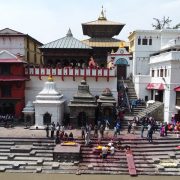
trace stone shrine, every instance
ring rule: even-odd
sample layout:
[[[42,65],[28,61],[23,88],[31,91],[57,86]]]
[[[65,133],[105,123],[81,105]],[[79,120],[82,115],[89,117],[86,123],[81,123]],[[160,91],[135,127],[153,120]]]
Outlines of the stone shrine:
[[[89,86],[86,82],[85,80],[82,80],[80,84],[79,86],[78,84],[78,90],[76,94],[75,94],[73,98],[68,105],[70,109],[70,120],[73,125],[78,126],[86,125],[86,123],[90,124],[88,123],[94,124],[95,120],[95,113],[97,106],[96,102],[96,98],[90,93]]]
[[[57,122],[61,124],[62,120],[63,120],[64,110],[64,104],[65,100],[63,99],[63,95],[59,92],[57,92],[56,87],[56,83],[54,82],[52,77],[49,77],[47,83],[46,81],[43,90],[36,96],[36,100],[33,102],[35,107],[35,128],[38,129],[44,128],[45,125],[50,124],[53,122],[56,124]]]
[[[97,100],[99,112],[98,115],[100,119],[101,117],[101,120],[103,120],[107,119],[111,125],[112,120],[113,121],[115,117],[116,100],[113,96],[113,94],[112,94],[110,89],[108,88],[106,88],[102,93],[98,100]]]

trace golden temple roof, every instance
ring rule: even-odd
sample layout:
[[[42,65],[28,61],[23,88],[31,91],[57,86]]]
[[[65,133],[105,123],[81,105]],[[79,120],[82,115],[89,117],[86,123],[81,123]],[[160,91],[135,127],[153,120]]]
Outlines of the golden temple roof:
[[[89,38],[91,39],[83,40],[83,43],[87,44],[88,46],[95,47],[120,47],[122,42],[125,42],[114,38]]]

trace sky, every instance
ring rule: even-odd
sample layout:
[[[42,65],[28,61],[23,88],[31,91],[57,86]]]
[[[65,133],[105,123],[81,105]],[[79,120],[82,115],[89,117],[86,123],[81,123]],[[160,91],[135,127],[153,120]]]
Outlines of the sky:
[[[106,16],[108,20],[112,21],[126,24],[125,26],[119,35],[114,37],[116,38],[127,41],[129,33],[135,30],[140,29],[148,30],[153,29],[152,24],[156,22],[153,18],[162,19],[165,15],[165,17],[169,17],[172,21],[170,26],[174,26],[180,22],[180,0],[0,0],[0,29],[9,28],[23,33],[28,34],[39,41],[43,43],[47,43],[63,37],[65,36],[70,27],[74,37],[80,40],[87,39],[90,37],[83,35],[82,28],[81,24],[84,23],[96,20],[99,16],[103,5],[106,12]]]

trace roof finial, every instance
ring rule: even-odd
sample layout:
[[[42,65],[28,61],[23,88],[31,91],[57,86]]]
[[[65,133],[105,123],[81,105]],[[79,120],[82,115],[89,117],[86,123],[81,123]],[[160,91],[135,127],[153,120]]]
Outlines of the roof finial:
[[[73,35],[70,28],[69,29],[66,35],[66,36],[70,37],[74,36]]]
[[[101,13],[98,19],[99,20],[107,20],[104,13],[105,13],[103,7],[102,5],[102,8]]]
[[[54,81],[52,75],[49,75],[48,80],[48,82],[53,82]]]

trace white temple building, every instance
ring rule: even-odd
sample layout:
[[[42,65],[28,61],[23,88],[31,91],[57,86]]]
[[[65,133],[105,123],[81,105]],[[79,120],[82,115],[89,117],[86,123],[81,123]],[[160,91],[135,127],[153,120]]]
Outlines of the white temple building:
[[[164,105],[164,113],[163,122],[170,122],[173,116],[180,117],[180,113],[179,109],[180,105],[179,101],[180,71],[180,30],[174,29],[163,29],[161,30],[138,30],[131,33],[129,37],[130,45],[130,49],[133,54],[133,80],[135,88],[136,93],[138,97],[147,100],[161,101]]]
[[[35,128],[38,129],[43,129],[47,124],[51,124],[53,121],[55,124],[60,123],[60,125],[63,120],[64,110],[64,105],[65,101],[62,94],[56,90],[56,84],[51,77],[49,77],[47,82],[45,82],[43,90],[36,96],[36,100],[33,102],[35,107]]]

